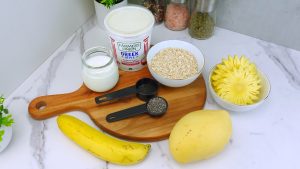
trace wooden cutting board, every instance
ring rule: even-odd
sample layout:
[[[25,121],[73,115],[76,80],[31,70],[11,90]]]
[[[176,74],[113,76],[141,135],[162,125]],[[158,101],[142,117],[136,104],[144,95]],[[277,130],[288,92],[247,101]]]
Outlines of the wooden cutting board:
[[[111,123],[106,122],[106,115],[121,110],[145,103],[134,96],[118,100],[114,102],[97,105],[94,100],[96,96],[102,95],[114,91],[134,85],[140,79],[146,77],[152,77],[146,66],[144,69],[134,72],[130,72],[120,71],[120,79],[117,85],[110,91],[101,93],[97,93],[90,90],[83,84],[79,89],[73,92],[65,94],[51,95],[38,97],[31,101],[28,108],[29,113],[34,119],[41,120],[45,119],[64,113],[77,110],[87,113],[97,126],[98,126],[103,130],[117,137],[138,141],[155,141],[167,139],[175,123],[186,114],[192,111],[198,110],[203,108],[206,98],[206,87],[202,75],[190,85],[184,87],[174,88],[159,85],[158,96],[164,97],[168,102],[169,107],[165,115],[155,118],[145,114],[119,121]]]

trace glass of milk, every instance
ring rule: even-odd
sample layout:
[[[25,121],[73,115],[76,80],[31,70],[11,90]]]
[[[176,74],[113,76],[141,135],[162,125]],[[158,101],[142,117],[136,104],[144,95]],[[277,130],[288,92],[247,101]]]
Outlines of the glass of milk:
[[[98,46],[89,49],[85,51],[82,57],[82,75],[83,81],[86,86],[93,91],[98,92],[102,92],[107,91],[113,88],[117,83],[119,79],[119,76],[118,67],[114,59],[110,50],[104,47]]]

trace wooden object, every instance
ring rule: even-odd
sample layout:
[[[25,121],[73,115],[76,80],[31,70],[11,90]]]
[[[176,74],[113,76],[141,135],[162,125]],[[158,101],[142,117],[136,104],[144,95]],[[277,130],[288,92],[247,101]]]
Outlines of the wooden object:
[[[190,85],[179,88],[172,88],[161,85],[159,86],[158,95],[165,98],[168,102],[169,106],[168,110],[164,116],[156,118],[145,114],[134,117],[116,122],[108,123],[105,118],[107,114],[145,103],[134,96],[129,97],[112,102],[98,105],[95,102],[95,97],[104,94],[134,85],[140,79],[144,77],[152,77],[147,68],[142,69],[142,70],[134,72],[128,72],[120,71],[120,79],[117,85],[110,91],[101,93],[97,93],[90,90],[83,84],[78,90],[71,93],[45,96],[38,97],[29,104],[28,110],[31,116],[35,119],[42,120],[67,112],[78,110],[87,113],[97,126],[106,132],[118,137],[138,141],[155,141],[167,139],[173,127],[178,120],[186,114],[192,111],[198,110],[203,108],[206,98],[206,89],[204,80],[202,75]]]

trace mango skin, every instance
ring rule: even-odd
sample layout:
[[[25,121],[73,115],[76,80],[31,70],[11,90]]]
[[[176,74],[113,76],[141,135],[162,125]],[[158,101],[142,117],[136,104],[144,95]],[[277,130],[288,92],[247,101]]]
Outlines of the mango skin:
[[[172,155],[175,160],[181,163],[187,163],[207,159],[221,152],[228,143],[232,134],[232,125],[230,117],[228,112],[224,110],[198,110],[190,113],[181,118],[175,125],[171,132],[169,139],[169,147]]]

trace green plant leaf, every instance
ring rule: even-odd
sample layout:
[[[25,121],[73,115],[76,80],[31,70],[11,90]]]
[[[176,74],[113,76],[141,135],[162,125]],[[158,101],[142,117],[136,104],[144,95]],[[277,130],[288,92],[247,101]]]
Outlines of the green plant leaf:
[[[0,128],[2,125],[2,113],[0,111]]]
[[[5,99],[4,98],[3,96],[0,96],[0,104],[3,104]]]
[[[118,3],[120,1],[116,0],[98,0],[100,1],[96,1],[102,4],[108,8],[108,9],[112,6]]]
[[[5,114],[8,114],[9,112],[7,108],[4,108],[3,111]]]
[[[12,125],[14,122],[14,121],[11,114],[9,114],[9,110],[5,107],[4,108],[3,102],[4,104],[5,98],[2,96],[0,96],[0,128],[3,125],[8,127]]]
[[[5,132],[4,130],[0,130],[0,142],[1,142],[3,138],[2,138]]]
[[[10,126],[14,123],[14,121],[11,114],[8,115],[4,117],[3,116],[0,123],[5,126],[9,127]]]

